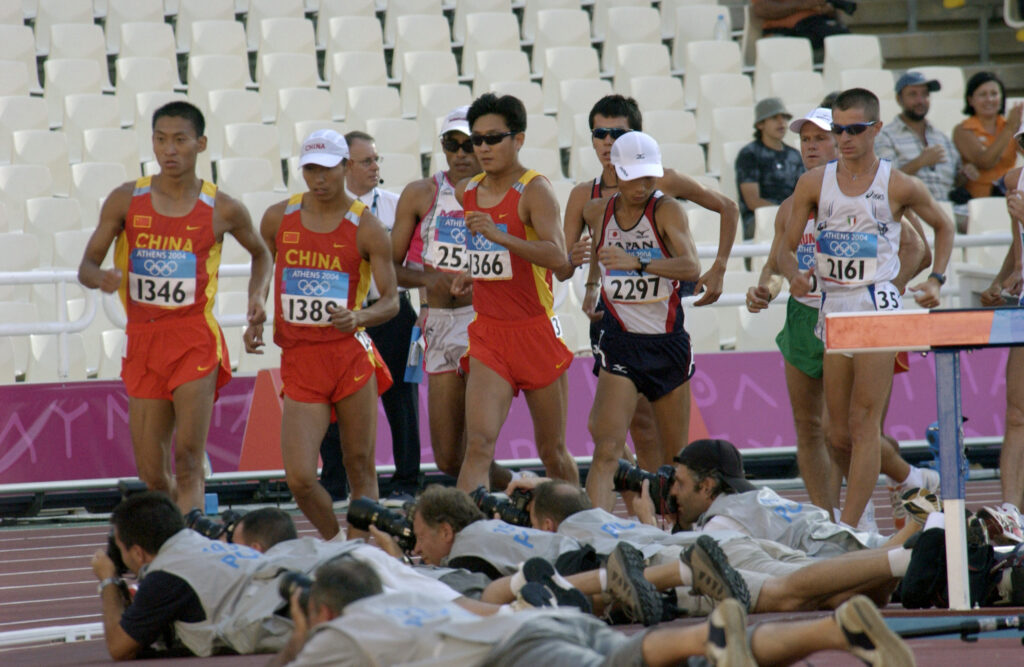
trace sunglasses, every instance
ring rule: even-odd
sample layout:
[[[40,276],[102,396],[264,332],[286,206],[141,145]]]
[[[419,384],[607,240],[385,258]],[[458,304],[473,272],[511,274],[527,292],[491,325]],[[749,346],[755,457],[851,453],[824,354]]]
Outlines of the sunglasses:
[[[485,143],[488,145],[492,146],[497,144],[507,137],[517,134],[518,133],[510,131],[505,133],[484,135],[480,134],[475,134],[471,135],[470,140],[474,146],[480,146]]]
[[[460,142],[452,138],[444,138],[441,142],[442,147],[446,152],[455,153],[460,149],[465,153],[470,155],[473,151],[473,139],[468,139]]]
[[[592,130],[592,137],[597,140],[603,140],[609,136],[611,136],[613,140],[616,140],[625,134],[631,132],[631,129],[625,128],[609,128],[599,127]]]
[[[876,121],[869,122],[857,123],[846,125],[840,125],[832,122],[831,130],[833,134],[840,136],[845,132],[852,136],[859,135],[878,122]]]

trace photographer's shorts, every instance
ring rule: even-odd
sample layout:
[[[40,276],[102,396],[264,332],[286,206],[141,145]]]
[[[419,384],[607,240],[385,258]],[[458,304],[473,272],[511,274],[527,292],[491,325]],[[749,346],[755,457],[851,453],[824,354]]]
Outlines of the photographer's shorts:
[[[473,305],[469,305],[457,308],[428,308],[423,333],[426,344],[424,359],[425,373],[432,374],[455,372],[459,371],[459,360],[465,354],[469,344],[468,327],[474,316]]]
[[[290,399],[301,402],[334,404],[358,391],[375,375],[377,380],[378,395],[383,393],[392,385],[392,376],[366,332],[360,332],[352,336],[328,342],[305,344],[282,349],[281,367],[282,393]]]

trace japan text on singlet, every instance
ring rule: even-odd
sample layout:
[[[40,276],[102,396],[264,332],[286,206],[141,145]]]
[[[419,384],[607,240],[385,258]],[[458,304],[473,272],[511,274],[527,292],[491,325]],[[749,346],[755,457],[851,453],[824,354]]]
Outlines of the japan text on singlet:
[[[282,349],[303,343],[316,343],[342,339],[354,334],[340,331],[330,324],[330,309],[341,307],[356,310],[360,308],[369,288],[371,273],[370,264],[362,258],[357,247],[357,233],[360,217],[366,205],[355,200],[333,231],[321,233],[307,229],[301,221],[302,193],[289,198],[275,241],[276,245],[274,293],[275,309],[274,341]]]
[[[151,176],[137,179],[122,231],[117,238],[114,263],[123,272],[119,291],[129,324],[158,320],[162,318],[204,315],[212,320],[222,242],[217,240],[213,228],[213,215],[217,186],[204,180],[194,208],[186,216],[174,217],[162,215],[155,210],[151,196]]]
[[[797,249],[797,259],[800,272],[806,274],[808,270],[813,270],[815,266],[816,243],[815,232],[816,221],[814,215],[810,215],[806,224]],[[819,308],[821,303],[821,296],[816,272],[811,272],[810,277],[811,289],[806,295],[794,298],[805,305],[815,308]]]
[[[455,188],[444,171],[434,174],[435,196],[428,212],[420,222],[420,236],[423,246],[423,263],[437,270],[451,272],[461,272],[469,269],[469,256],[467,242],[468,233],[465,224],[463,208],[455,196]]]
[[[820,288],[826,292],[890,281],[899,273],[899,260],[900,222],[893,220],[888,193],[891,164],[889,160],[880,159],[876,175],[865,193],[857,196],[847,196],[840,190],[837,180],[837,161],[830,161],[825,168],[818,205],[816,226],[817,232],[815,263]]]
[[[466,245],[469,258],[469,269],[474,281],[474,309],[478,314],[501,320],[521,320],[543,315],[553,317],[552,305],[551,272],[547,269],[533,264],[479,234],[467,234]],[[477,205],[477,187],[487,174],[481,173],[474,177],[466,187],[463,198],[464,208],[467,213],[476,210],[489,214],[498,228],[513,236],[527,240],[537,240],[538,236],[532,226],[525,225],[518,216],[518,204],[523,192],[532,178],[541,176],[535,171],[527,169],[496,206],[485,209]]]
[[[682,331],[684,315],[680,300],[679,281],[634,270],[609,269],[601,264],[602,282],[601,297],[604,307],[616,320],[624,331],[642,334],[662,334]],[[619,197],[618,193],[610,198],[606,207],[598,247],[615,246],[641,261],[647,262],[672,256],[659,234],[655,222],[655,208],[663,195],[656,191],[648,200],[639,219],[626,228],[615,218],[615,203]]]

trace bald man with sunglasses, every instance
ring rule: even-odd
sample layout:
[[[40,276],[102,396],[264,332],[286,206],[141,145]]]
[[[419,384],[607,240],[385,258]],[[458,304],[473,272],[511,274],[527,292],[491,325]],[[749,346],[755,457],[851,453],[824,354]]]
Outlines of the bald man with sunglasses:
[[[909,287],[920,307],[936,308],[952,248],[954,226],[920,180],[892,168],[892,164],[875,156],[874,140],[881,128],[878,98],[868,90],[856,88],[842,92],[833,103],[832,132],[837,136],[840,158],[805,173],[798,181],[784,238],[774,258],[780,271],[790,283],[790,293],[798,298],[810,293],[813,275],[823,295],[816,334],[825,341],[824,322],[828,312],[893,311],[902,309],[902,295],[892,282],[899,273],[900,220],[909,209],[935,230],[932,271],[926,280]],[[848,480],[846,504],[841,513],[841,523],[856,527],[877,483],[881,462],[881,420],[891,389],[895,352],[879,352],[850,355],[826,354],[823,362],[824,389],[829,421],[829,444]],[[814,268],[802,273],[795,254],[811,212],[816,211]]]

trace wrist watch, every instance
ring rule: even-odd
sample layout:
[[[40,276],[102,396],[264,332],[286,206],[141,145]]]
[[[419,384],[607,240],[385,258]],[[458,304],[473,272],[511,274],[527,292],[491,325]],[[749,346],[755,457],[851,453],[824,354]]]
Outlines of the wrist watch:
[[[645,273],[650,262],[645,260],[639,260],[639,267],[638,272],[641,274]]]
[[[119,577],[116,576],[112,577],[108,577],[100,581],[98,585],[97,592],[101,594],[106,586],[112,584],[116,585],[120,585],[123,580]]]
[[[934,271],[929,274],[928,278],[935,279],[939,284],[941,286],[945,284],[947,279],[945,274],[939,273]]]

